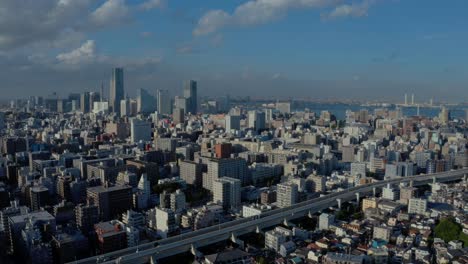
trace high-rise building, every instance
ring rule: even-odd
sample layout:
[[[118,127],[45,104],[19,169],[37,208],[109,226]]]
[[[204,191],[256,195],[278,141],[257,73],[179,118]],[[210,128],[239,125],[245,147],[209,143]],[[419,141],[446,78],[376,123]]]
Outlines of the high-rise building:
[[[266,122],[265,124],[266,117],[264,112],[260,112],[256,110],[253,110],[248,112],[248,124],[249,128],[251,128],[255,131],[257,132],[261,130],[266,128]]]
[[[141,141],[144,142],[151,141],[151,134],[152,132],[151,123],[140,119],[134,118],[130,120],[132,121],[130,126],[131,130],[131,142],[133,143],[137,143]]]
[[[43,186],[32,186],[30,190],[30,206],[33,211],[39,210],[42,206],[43,207],[49,203],[49,189]]]
[[[202,171],[203,165],[199,163],[192,161],[180,161],[179,164],[180,178],[184,180],[188,184],[189,184],[193,185],[197,187],[201,187],[202,185]]]
[[[213,183],[213,202],[218,203],[222,205],[224,209],[236,209],[240,206],[241,196],[241,180],[228,177],[221,177],[223,178],[216,179]]]
[[[153,95],[152,95],[146,90],[141,88],[137,90],[137,112],[139,113],[148,114],[154,112],[156,109],[156,101]]]
[[[99,211],[98,206],[91,204],[80,204],[75,207],[75,209],[76,223],[78,228],[85,234],[87,234],[91,231],[93,230],[94,224],[98,223],[99,221]]]
[[[185,122],[185,110],[182,108],[175,108],[173,112],[173,120],[174,124],[180,124]]]
[[[210,159],[207,163],[207,172],[203,179],[203,186],[204,188],[212,191],[212,185],[215,180],[222,177],[227,177],[239,179],[243,185],[248,181],[248,169],[247,164],[245,159],[239,158],[229,158],[227,159]]]
[[[157,110],[159,114],[168,115],[172,113],[172,107],[170,95],[168,90],[158,90],[157,93]]]
[[[114,186],[110,187],[100,186],[92,187],[87,189],[87,197],[93,204],[98,206],[100,218],[103,220],[107,220],[120,214],[132,208],[132,190],[131,186]]]
[[[186,113],[196,114],[198,109],[197,110],[198,105],[197,96],[197,82],[193,80],[189,80],[191,81],[186,81],[184,84],[184,96],[187,100],[187,106]]]
[[[292,183],[282,183],[277,185],[277,206],[281,208],[292,206],[293,204],[297,203],[298,197],[298,187],[296,184]]]
[[[89,112],[91,107],[90,102],[90,94],[89,92],[85,92],[80,95],[80,108],[81,112],[86,113],[88,113]]]
[[[110,111],[119,115],[120,115],[120,103],[124,98],[124,73],[123,68],[113,68],[112,71],[112,76],[110,82],[109,103]]]
[[[227,133],[231,133],[232,130],[240,130],[240,123],[241,117],[238,115],[226,115],[225,118],[225,129]]]
[[[231,156],[232,150],[232,144],[230,143],[220,143],[215,145],[215,150],[216,158],[228,158]]]
[[[186,208],[186,197],[184,192],[179,189],[174,192],[170,194],[170,206],[171,210],[175,212],[175,213],[179,213],[185,210]],[[239,193],[240,195],[240,190]]]

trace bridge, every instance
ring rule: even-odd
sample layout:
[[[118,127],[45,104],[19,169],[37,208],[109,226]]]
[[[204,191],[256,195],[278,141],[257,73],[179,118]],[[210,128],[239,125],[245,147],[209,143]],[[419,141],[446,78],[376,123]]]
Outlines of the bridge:
[[[187,252],[198,253],[197,248],[216,243],[221,241],[232,240],[241,235],[253,232],[258,232],[265,228],[281,224],[286,221],[303,217],[337,205],[340,206],[342,202],[350,201],[371,194],[375,194],[378,188],[384,187],[388,184],[410,183],[410,185],[417,186],[435,182],[447,182],[456,181],[462,179],[467,180],[468,168],[463,169],[433,174],[427,174],[389,179],[347,189],[343,191],[333,193],[317,198],[298,203],[290,207],[277,209],[266,212],[258,216],[240,219],[205,228],[188,233],[120,250],[105,254],[84,259],[73,262],[82,264],[107,263],[129,263],[133,264],[146,263],[154,263],[160,259]]]

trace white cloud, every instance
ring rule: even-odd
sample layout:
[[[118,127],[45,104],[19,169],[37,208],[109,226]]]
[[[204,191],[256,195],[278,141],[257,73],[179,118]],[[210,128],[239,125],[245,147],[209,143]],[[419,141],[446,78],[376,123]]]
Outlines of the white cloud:
[[[227,26],[245,26],[263,24],[279,19],[285,16],[287,12],[292,9],[317,8],[332,5],[338,1],[336,0],[251,0],[237,7],[232,14],[230,14],[222,10],[211,10],[204,14],[199,20],[197,25],[192,33],[196,36],[206,35],[218,31]]]
[[[125,0],[108,0],[90,14],[90,21],[93,26],[101,27],[105,27],[120,24],[124,21],[127,21],[130,17],[130,8],[126,5]]]
[[[43,0],[39,1],[35,0],[0,0],[0,49],[13,49],[35,43],[54,41],[63,36],[62,33],[66,30],[77,28],[82,21],[82,17],[86,15],[89,9],[91,0]]]
[[[375,1],[371,0],[364,0],[364,1],[360,3],[346,4],[340,5],[335,8],[329,13],[323,13],[322,15],[322,19],[334,19],[348,17],[360,17],[367,16],[369,8],[373,5]]]
[[[96,57],[96,48],[95,41],[93,40],[88,40],[84,43],[78,48],[69,52],[65,53],[58,54],[56,57],[58,61],[63,63],[68,64],[74,65],[93,61]]]
[[[158,8],[162,8],[166,6],[166,1],[164,0],[148,0],[144,2],[139,7],[144,10],[149,10]]]

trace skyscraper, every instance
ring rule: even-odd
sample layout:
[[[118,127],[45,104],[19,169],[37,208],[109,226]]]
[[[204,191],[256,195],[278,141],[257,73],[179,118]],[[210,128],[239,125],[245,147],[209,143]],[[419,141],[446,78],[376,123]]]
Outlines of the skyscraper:
[[[80,101],[80,106],[81,112],[86,113],[88,113],[90,110],[90,94],[89,92],[85,92],[81,94]]]
[[[157,110],[159,114],[163,114],[167,115],[172,113],[171,100],[171,99],[169,95],[169,91],[167,90],[158,90],[157,93]]]
[[[186,113],[196,114],[197,112],[197,82],[193,80],[191,80],[184,83],[184,96],[187,100],[187,106]]]
[[[124,98],[124,75],[123,68],[113,68],[112,71],[112,76],[110,81],[110,85],[109,102],[110,111],[115,113],[120,114],[120,103]]]
[[[146,90],[141,88],[137,90],[137,112],[140,113],[148,114],[154,112],[156,109],[156,101],[153,95],[152,95]]]

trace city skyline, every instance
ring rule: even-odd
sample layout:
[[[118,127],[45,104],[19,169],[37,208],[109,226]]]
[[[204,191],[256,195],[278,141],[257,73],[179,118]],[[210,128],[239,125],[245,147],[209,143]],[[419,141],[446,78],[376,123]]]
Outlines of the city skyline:
[[[40,3],[7,1],[1,3],[0,30],[0,77],[2,81],[2,100],[19,97],[25,94],[50,94],[55,91],[67,94],[71,92],[98,91],[102,81],[108,82],[109,68],[122,67],[126,69],[125,91],[133,97],[140,87],[154,93],[157,89],[170,90],[174,95],[183,89],[181,83],[185,80],[197,80],[200,85],[199,95],[250,95],[254,97],[274,96],[279,98],[291,96],[348,99],[384,99],[395,102],[402,102],[402,94],[415,94],[418,99],[428,101],[432,98],[437,101],[456,102],[466,101],[467,68],[463,60],[467,54],[462,45],[468,42],[464,29],[466,25],[463,12],[467,5],[463,0],[452,1],[448,4],[437,1],[424,1],[424,12],[418,12],[421,1],[406,1],[365,0],[361,1],[293,0],[248,0],[230,2],[208,1],[197,3],[158,0],[140,1],[109,0],[105,1],[66,1],[48,0]],[[20,17],[33,13],[27,23]]]

